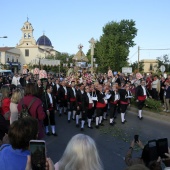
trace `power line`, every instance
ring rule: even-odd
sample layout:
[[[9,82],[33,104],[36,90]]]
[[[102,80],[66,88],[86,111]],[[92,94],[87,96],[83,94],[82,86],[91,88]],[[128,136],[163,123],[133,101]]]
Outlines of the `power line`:
[[[134,57],[134,55],[139,51],[137,51],[128,59],[132,59],[130,58]]]
[[[170,50],[170,48],[164,49],[141,49],[140,47],[140,50]]]

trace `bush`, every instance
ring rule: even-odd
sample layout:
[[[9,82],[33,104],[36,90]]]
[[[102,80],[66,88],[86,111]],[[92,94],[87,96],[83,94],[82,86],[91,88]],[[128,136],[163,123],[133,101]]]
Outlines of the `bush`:
[[[155,111],[159,112],[162,111],[161,105],[161,101],[158,101],[151,98],[147,98],[145,101],[145,108],[150,110],[151,111]],[[132,98],[131,100],[131,104],[135,107],[137,107],[137,103],[135,99],[136,98]]]
[[[155,99],[148,98],[145,102],[145,107],[150,109],[151,110],[160,112],[158,111],[161,111],[161,101],[153,100]]]

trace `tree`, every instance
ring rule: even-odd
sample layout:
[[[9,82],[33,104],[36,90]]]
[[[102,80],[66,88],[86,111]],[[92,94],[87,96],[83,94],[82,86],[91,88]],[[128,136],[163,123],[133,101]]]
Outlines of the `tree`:
[[[130,64],[130,67],[132,67],[132,71],[135,72],[137,72],[138,70],[138,62],[136,60],[134,63]],[[143,62],[139,62],[139,68],[139,72],[143,72],[144,70],[144,63]]]
[[[109,66],[112,70],[118,71],[121,71],[121,68],[128,65],[128,61],[127,63],[129,52],[129,48],[134,46],[135,44],[133,40],[137,34],[137,30],[135,27],[135,22],[132,20],[122,20],[119,22],[113,22],[115,21],[110,22],[103,27],[103,34],[97,42],[95,46],[95,50],[94,57],[97,58],[97,62],[99,65],[99,70],[103,72],[104,71],[105,72]]]
[[[157,57],[158,63],[158,67],[157,65],[158,70],[156,71],[161,71],[158,69],[162,66],[160,65],[164,65],[165,66],[165,70],[168,72],[170,72],[170,60],[168,55],[166,54],[161,57]]]

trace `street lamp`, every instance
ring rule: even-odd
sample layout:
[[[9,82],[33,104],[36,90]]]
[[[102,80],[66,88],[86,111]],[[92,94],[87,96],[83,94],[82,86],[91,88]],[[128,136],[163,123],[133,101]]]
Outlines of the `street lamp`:
[[[91,75],[93,72],[93,64],[94,60],[93,62],[94,51],[96,40],[95,42],[94,38],[92,38],[89,40],[91,52]]]
[[[0,37],[1,38],[9,38],[6,36],[2,36],[4,37]]]

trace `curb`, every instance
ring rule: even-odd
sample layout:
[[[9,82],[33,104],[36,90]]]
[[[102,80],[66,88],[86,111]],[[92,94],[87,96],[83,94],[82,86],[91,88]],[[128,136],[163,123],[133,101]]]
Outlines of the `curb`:
[[[157,121],[162,121],[166,123],[170,123],[170,113],[155,112],[147,111],[148,110],[143,110],[142,112],[143,116],[148,118],[149,119],[153,119]],[[131,106],[130,108],[129,106],[127,111],[132,113],[133,114],[137,116],[138,110],[137,108]]]

